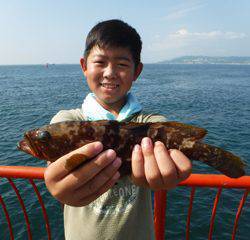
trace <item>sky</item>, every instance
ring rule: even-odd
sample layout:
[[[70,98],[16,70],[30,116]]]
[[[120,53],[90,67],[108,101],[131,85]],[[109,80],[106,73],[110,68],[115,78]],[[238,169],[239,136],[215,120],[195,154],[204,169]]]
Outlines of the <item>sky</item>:
[[[53,63],[57,64],[68,63],[78,63],[84,51],[85,38],[92,27],[98,22],[114,18],[123,20],[135,28],[141,36],[143,42],[142,59],[143,63],[153,63],[186,55],[227,56],[250,56],[250,1],[246,0],[172,0],[92,0],[53,0],[36,1],[32,0],[0,0],[0,65],[35,64]]]

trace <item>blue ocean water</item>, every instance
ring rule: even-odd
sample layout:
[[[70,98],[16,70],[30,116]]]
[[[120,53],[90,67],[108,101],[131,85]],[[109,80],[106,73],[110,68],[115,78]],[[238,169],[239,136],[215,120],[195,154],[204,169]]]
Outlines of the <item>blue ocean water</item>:
[[[250,66],[244,65],[172,65],[146,64],[140,77],[134,84],[132,91],[142,104],[146,112],[156,112],[166,115],[169,120],[175,120],[203,127],[209,131],[205,142],[219,146],[231,151],[240,156],[248,163],[246,174],[250,175]],[[89,90],[78,65],[51,65],[47,68],[41,65],[34,65],[30,66],[0,66],[0,165],[9,165],[45,166],[44,163],[17,150],[16,145],[26,130],[49,123],[52,116],[62,109],[70,109],[80,107],[83,100]],[[166,233],[169,239],[184,239],[185,233],[185,225],[190,189],[180,188],[169,192],[167,208]],[[212,207],[216,191],[212,189],[200,189],[196,191],[191,221],[191,239],[207,239]],[[244,191],[238,190],[223,190],[215,220],[214,239],[230,239],[233,223],[239,202]],[[18,202],[13,196],[13,191],[9,186],[6,179],[0,179],[0,195],[4,200],[10,213],[16,239],[27,239],[26,230],[22,213]],[[34,239],[47,239],[44,234],[46,230],[39,228],[43,220],[40,209],[36,202],[37,200],[28,182],[18,180],[16,183],[25,202],[34,234]],[[63,229],[62,214],[60,206],[47,192],[42,181],[38,181],[37,184],[49,212],[49,217],[52,228],[53,239],[63,239]],[[237,234],[237,239],[250,239],[249,228],[250,208],[250,200],[247,199],[241,217]],[[0,206],[0,239],[8,239],[9,235],[4,213]],[[206,165],[194,162],[193,172],[212,173],[218,173]]]

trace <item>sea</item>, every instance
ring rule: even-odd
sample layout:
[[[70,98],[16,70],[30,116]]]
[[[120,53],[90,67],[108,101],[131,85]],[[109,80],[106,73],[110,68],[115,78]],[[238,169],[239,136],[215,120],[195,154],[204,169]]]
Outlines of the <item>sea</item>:
[[[163,114],[171,121],[178,121],[206,128],[208,132],[205,142],[221,147],[234,153],[246,161],[246,173],[250,176],[250,65],[213,65],[145,64],[143,72],[134,84],[131,90],[141,103],[145,112]],[[89,91],[79,65],[20,65],[16,66],[0,66],[0,165],[45,166],[45,163],[17,150],[16,146],[25,131],[49,123],[51,118],[61,109],[69,109],[80,108],[84,98]],[[167,239],[185,239],[186,223],[191,188],[185,187],[179,187],[167,193],[167,208],[165,234]],[[191,218],[190,239],[207,239],[214,200],[218,189],[208,188],[196,188]],[[216,213],[213,232],[213,239],[231,239],[234,222],[240,200],[245,190],[223,189]],[[33,189],[27,180],[14,180],[25,205],[31,226],[33,239],[47,239],[46,232],[43,222],[42,212]],[[7,179],[0,177],[0,197],[4,202],[9,213],[15,239],[28,239],[25,221],[22,210],[15,194]],[[35,182],[41,194],[47,210],[52,231],[52,239],[63,239],[64,234],[63,225],[63,216],[61,206],[47,191],[43,181],[39,180]],[[250,240],[250,197],[248,197],[243,208],[235,239]],[[0,239],[10,239],[9,231],[2,204],[0,202]],[[193,161],[193,173],[220,173],[206,165]]]

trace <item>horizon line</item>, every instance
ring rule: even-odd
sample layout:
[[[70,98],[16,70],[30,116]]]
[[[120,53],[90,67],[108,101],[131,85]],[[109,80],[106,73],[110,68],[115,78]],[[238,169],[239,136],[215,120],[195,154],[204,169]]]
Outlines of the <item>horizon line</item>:
[[[158,64],[165,61],[171,61],[175,59],[186,57],[209,57],[220,58],[224,58],[237,57],[250,58],[250,56],[233,55],[229,56],[219,56],[215,55],[211,56],[207,55],[183,55],[181,56],[172,58],[158,61],[156,62],[146,62],[142,64]],[[46,62],[44,63],[24,63],[6,64],[0,64],[0,66],[26,66],[39,65],[43,66],[50,65],[79,65],[80,67],[80,63],[52,63]]]

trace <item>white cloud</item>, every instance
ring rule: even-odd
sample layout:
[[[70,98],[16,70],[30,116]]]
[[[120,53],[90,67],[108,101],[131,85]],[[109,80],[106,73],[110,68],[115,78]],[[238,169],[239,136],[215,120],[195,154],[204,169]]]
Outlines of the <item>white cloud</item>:
[[[248,40],[248,35],[245,33],[229,31],[224,31],[218,30],[199,32],[191,32],[186,28],[182,28],[174,32],[164,36],[157,34],[153,37],[152,41],[148,44],[145,50],[148,57],[148,62],[152,62],[171,58],[184,55],[237,55],[242,55],[240,48],[241,44],[245,45]]]
[[[199,9],[200,9],[205,6],[205,4],[199,1],[194,1],[190,2],[186,2],[185,3],[177,6],[171,9],[170,10],[168,14],[164,17],[161,19],[166,20],[176,20],[186,16],[187,15],[191,12],[195,11]]]
[[[175,20],[181,18],[185,16],[190,12],[198,9],[202,7],[204,5],[198,5],[200,6],[196,6],[184,9],[177,10],[169,14],[162,19],[166,20]]]
[[[241,39],[246,37],[246,34],[244,33],[230,32],[226,32],[218,30],[207,32],[190,32],[185,28],[181,28],[183,29],[180,29],[174,33],[169,34],[169,38],[176,39],[187,39],[191,40],[208,39]]]

